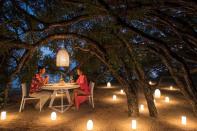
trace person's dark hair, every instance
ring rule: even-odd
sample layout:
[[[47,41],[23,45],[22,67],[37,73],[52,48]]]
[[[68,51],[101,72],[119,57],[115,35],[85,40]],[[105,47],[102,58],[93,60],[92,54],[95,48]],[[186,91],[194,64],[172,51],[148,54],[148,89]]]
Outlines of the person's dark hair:
[[[76,69],[83,73],[82,69],[79,67]]]
[[[46,67],[43,66],[38,66],[38,72]]]

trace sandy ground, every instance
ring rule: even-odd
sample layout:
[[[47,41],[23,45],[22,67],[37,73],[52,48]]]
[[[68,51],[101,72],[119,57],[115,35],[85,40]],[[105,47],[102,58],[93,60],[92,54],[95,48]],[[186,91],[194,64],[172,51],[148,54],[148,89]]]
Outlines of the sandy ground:
[[[86,124],[89,119],[92,119],[94,123],[94,131],[132,131],[131,126],[131,119],[137,119],[137,131],[183,131],[181,130],[190,131],[197,131],[197,117],[194,117],[191,107],[177,89],[169,90],[169,87],[161,87],[161,91],[162,95],[160,99],[156,99],[156,105],[158,109],[159,114],[159,118],[155,119],[149,117],[145,100],[143,94],[139,94],[140,99],[139,104],[144,104],[145,110],[140,112],[140,118],[135,118],[128,117],[127,112],[127,108],[125,95],[120,93],[120,86],[112,86],[110,89],[104,86],[100,86],[95,88],[95,109],[92,109],[88,103],[85,103],[81,106],[79,111],[77,111],[73,108],[62,114],[57,112],[57,120],[55,121],[50,120],[50,115],[53,110],[49,109],[46,105],[40,114],[40,111],[35,110],[32,103],[26,104],[25,110],[21,113],[18,114],[19,102],[14,103],[6,109],[7,113],[7,119],[4,121],[0,121],[0,131],[5,130],[24,131],[28,130],[45,131],[86,131]],[[187,126],[181,124],[181,116],[183,115],[187,116]],[[165,103],[164,99],[167,95],[170,99],[170,103]],[[117,95],[117,100],[115,101],[112,100],[112,96],[113,94]],[[58,104],[59,100],[55,102]]]

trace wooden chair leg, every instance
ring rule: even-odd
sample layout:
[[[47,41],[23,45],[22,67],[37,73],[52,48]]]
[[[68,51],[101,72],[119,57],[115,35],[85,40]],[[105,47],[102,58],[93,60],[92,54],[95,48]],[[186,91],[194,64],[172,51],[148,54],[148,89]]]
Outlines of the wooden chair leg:
[[[21,112],[23,105],[23,98],[22,98],[20,106],[19,112]]]
[[[90,105],[92,105],[91,101],[91,97],[88,97]]]
[[[23,103],[22,109],[24,110],[26,100],[24,98]]]
[[[92,106],[94,109],[94,102],[93,97],[91,97],[92,102]]]
[[[42,108],[41,107],[41,99],[40,102],[40,113]]]

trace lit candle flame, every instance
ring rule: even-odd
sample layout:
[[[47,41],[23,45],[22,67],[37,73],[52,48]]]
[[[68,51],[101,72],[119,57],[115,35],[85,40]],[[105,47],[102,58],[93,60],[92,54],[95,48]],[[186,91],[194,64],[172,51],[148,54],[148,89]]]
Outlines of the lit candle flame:
[[[168,103],[169,103],[170,100],[169,97],[165,97],[165,102]]]
[[[51,115],[51,120],[53,120],[53,121],[57,119],[57,117],[56,112],[52,112]]]
[[[136,120],[132,120],[131,126],[133,130],[134,128],[134,130],[137,129],[137,121]]]
[[[109,81],[107,84],[107,87],[111,87],[111,83]]]
[[[5,120],[7,116],[6,115],[6,111],[2,111],[1,114],[1,120]]]
[[[144,105],[142,103],[140,106],[140,110],[143,111],[144,111]]]
[[[186,125],[187,124],[187,120],[186,116],[183,116],[181,117],[182,125]]]
[[[154,95],[156,98],[160,98],[161,94],[160,90],[158,89],[156,89],[154,93]]]
[[[116,95],[113,95],[113,100],[115,101],[117,99]]]
[[[92,120],[88,120],[87,125],[87,129],[88,131],[93,130],[93,121]]]

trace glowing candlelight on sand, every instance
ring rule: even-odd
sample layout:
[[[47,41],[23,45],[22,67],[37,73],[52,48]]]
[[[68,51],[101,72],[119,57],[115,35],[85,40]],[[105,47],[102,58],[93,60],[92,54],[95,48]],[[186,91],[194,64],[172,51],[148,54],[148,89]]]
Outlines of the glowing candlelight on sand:
[[[137,121],[136,120],[132,120],[131,124],[131,128],[134,129],[138,128],[137,127]]]
[[[181,119],[181,121],[182,125],[186,125],[187,124],[187,120],[186,116],[182,116]]]
[[[169,97],[165,97],[165,102],[168,103],[169,103],[170,100]]]
[[[149,85],[153,85],[152,81],[149,81]]]
[[[87,125],[87,129],[88,131],[93,130],[93,121],[92,120],[88,120]]]
[[[143,111],[144,111],[144,105],[142,103],[140,106],[140,110]]]
[[[113,95],[113,100],[115,101],[117,99],[116,95]]]
[[[170,90],[173,90],[173,86],[170,86]]]
[[[107,84],[107,87],[111,87],[111,83],[109,81]]]
[[[156,89],[154,93],[154,95],[156,98],[160,98],[161,94],[160,90],[158,89]]]
[[[52,112],[51,115],[51,120],[56,120],[57,118],[56,112]]]
[[[2,111],[1,114],[1,120],[5,120],[6,118],[6,111]]]

